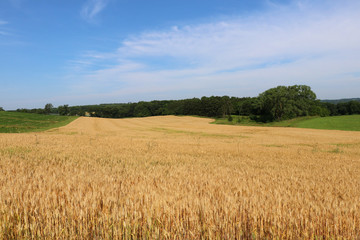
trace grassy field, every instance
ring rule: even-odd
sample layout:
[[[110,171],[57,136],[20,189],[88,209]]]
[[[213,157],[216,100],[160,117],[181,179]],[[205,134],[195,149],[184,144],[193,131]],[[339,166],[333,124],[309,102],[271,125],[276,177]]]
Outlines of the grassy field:
[[[236,125],[245,126],[254,126],[277,127],[288,127],[307,128],[318,129],[337,130],[356,131],[360,131],[360,115],[347,115],[345,116],[319,117],[304,117],[288,120],[278,122],[262,123],[258,123],[249,119],[249,117],[245,116],[233,116],[233,121],[229,122],[227,118],[223,118],[217,119],[212,123],[217,124]]]
[[[0,111],[0,133],[12,133],[33,132],[37,132],[47,130],[53,128],[60,127],[65,125],[76,119],[78,117],[61,116],[47,115],[26,113],[12,112],[8,112]]]
[[[295,126],[301,128],[327,129],[336,130],[358,131],[360,131],[360,115],[348,115],[344,116],[338,116],[328,117],[309,119],[305,121],[301,121],[296,124]]]
[[[360,132],[340,131],[321,131],[310,129],[215,125],[208,123],[213,120],[201,118],[165,116],[145,118],[119,119],[78,118],[67,126],[38,133],[0,134],[0,239],[357,239],[360,234]]]

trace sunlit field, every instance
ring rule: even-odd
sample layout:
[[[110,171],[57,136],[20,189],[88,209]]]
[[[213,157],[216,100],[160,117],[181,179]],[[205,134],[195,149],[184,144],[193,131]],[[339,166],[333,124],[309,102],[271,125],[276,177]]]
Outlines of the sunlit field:
[[[146,118],[120,119],[79,118],[67,126],[38,133],[0,134],[0,239],[7,239],[223,239],[357,239],[360,235],[360,132],[328,130],[234,126],[209,124],[213,119],[167,116]]]

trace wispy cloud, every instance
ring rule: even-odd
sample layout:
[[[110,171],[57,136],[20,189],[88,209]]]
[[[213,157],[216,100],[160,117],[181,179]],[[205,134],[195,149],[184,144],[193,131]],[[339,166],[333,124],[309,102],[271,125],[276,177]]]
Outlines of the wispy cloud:
[[[76,83],[80,92],[83,86],[87,86],[83,93],[97,93],[108,99],[123,97],[125,101],[160,98],[177,98],[217,94],[226,94],[240,96],[254,96],[267,88],[282,84],[306,84],[312,86],[320,97],[332,98],[358,95],[356,89],[360,89],[359,68],[358,60],[360,56],[360,14],[360,4],[355,1],[344,1],[340,7],[335,1],[329,1],[325,4],[321,1],[294,1],[291,5],[278,7],[272,4],[267,12],[245,17],[233,17],[200,24],[177,26],[161,31],[148,31],[124,40],[116,51],[109,53],[101,53],[82,59],[96,64],[83,66],[88,70],[75,77],[82,80]],[[107,67],[98,68],[101,61],[108,62]]]
[[[84,19],[89,22],[93,22],[96,16],[107,6],[108,2],[108,0],[88,0],[83,6],[81,10],[81,15],[83,18]]]
[[[9,33],[4,31],[0,31],[0,35],[5,36],[11,35]]]
[[[7,36],[12,35],[3,27],[8,24],[8,22],[3,20],[0,20],[0,36]]]

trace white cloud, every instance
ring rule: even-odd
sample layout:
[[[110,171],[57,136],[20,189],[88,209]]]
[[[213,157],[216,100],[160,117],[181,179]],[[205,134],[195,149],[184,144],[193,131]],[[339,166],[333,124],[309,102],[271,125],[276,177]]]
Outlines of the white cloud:
[[[108,0],[88,0],[82,8],[81,11],[81,16],[87,21],[92,22],[96,16],[97,15],[107,6],[108,2]]]
[[[101,61],[112,62],[108,66],[100,69],[89,67],[87,73],[78,76],[82,81],[76,85],[86,86],[94,92],[101,88],[103,97],[111,99],[121,96],[126,100],[133,97],[139,100],[150,98],[177,98],[217,94],[224,94],[240,96],[254,96],[264,90],[279,85],[304,84],[311,85],[321,98],[331,98],[351,96],[355,97],[360,86],[359,74],[351,74],[359,72],[360,44],[360,17],[359,13],[360,5],[354,1],[348,1],[341,6],[328,0],[327,4],[312,5],[306,1],[297,1],[288,7],[272,5],[268,12],[246,17],[234,17],[204,24],[198,24],[172,27],[162,31],[148,31],[124,40],[119,48],[111,53],[98,53],[84,59],[97,64]]]
[[[6,30],[5,30],[3,26],[8,24],[8,22],[3,20],[0,20],[0,36],[7,36],[12,35]]]

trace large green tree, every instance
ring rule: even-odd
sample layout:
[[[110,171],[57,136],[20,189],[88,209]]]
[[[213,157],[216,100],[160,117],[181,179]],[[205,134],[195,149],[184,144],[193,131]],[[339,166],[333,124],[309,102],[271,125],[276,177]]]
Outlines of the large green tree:
[[[296,85],[292,86],[279,86],[275,88],[272,88],[264,92],[259,95],[261,121],[278,121],[286,119],[289,119],[300,116],[306,116],[311,114],[315,106],[317,106],[316,95],[309,86],[303,85]]]

